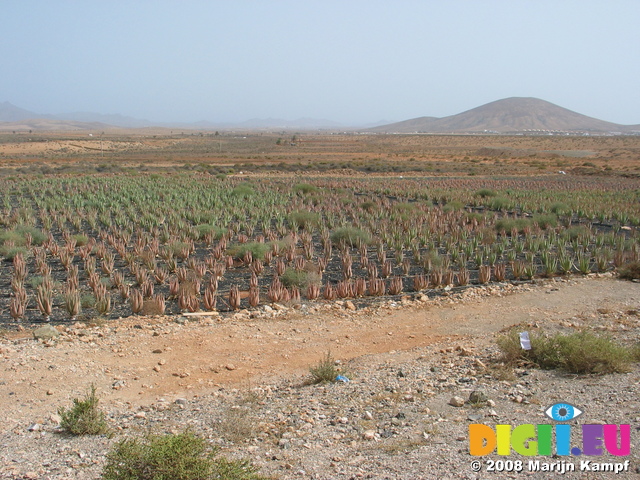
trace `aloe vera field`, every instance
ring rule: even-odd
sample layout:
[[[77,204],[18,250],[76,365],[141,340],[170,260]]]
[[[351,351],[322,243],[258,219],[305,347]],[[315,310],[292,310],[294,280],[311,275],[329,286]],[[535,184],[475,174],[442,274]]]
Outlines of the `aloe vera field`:
[[[576,140],[540,140],[539,152],[561,151],[531,160],[531,145],[490,160],[482,143],[506,143],[503,137],[463,140],[451,147],[446,138],[426,139],[437,152],[409,137],[378,137],[358,146],[358,152],[348,151],[353,140],[310,140],[298,150],[293,140],[283,147],[280,136],[262,136],[244,150],[230,148],[240,141],[211,135],[209,147],[216,153],[207,158],[206,138],[194,137],[191,150],[169,152],[149,148],[141,153],[93,149],[64,157],[42,153],[3,154],[0,184],[0,308],[3,327],[47,321],[56,323],[204,311],[228,312],[276,303],[327,302],[347,298],[357,305],[417,293],[428,295],[495,282],[526,282],[536,278],[617,271],[640,260],[640,180],[634,172],[637,148],[625,144],[625,161],[618,164],[595,153],[587,163],[581,155],[594,147],[594,139]],[[283,148],[280,160],[271,157],[275,148]],[[3,146],[19,145],[4,138]],[[536,139],[511,139],[531,144]],[[228,156],[214,151],[228,149]]]

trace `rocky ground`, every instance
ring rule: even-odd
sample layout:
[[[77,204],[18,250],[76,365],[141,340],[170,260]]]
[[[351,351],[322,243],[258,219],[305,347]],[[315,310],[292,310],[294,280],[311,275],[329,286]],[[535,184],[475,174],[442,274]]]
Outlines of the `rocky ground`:
[[[445,292],[435,297],[420,295],[361,308],[351,303],[304,305],[293,308],[277,306],[226,316],[131,318],[92,326],[79,324],[59,329],[60,335],[50,340],[34,340],[31,330],[5,333],[0,346],[0,478],[69,479],[99,479],[106,451],[122,437],[147,433],[179,432],[188,427],[211,441],[225,456],[249,459],[265,473],[279,479],[387,478],[391,479],[450,478],[622,478],[639,476],[640,456],[637,425],[640,421],[639,366],[624,374],[579,376],[524,367],[513,369],[501,367],[495,340],[503,329],[516,324],[523,330],[570,331],[585,328],[609,334],[625,345],[640,341],[640,284],[596,276],[546,280],[531,284],[494,284],[485,287]],[[631,424],[631,455],[627,457],[532,457],[542,465],[573,463],[578,471],[582,460],[592,460],[586,467],[630,461],[625,471],[615,474],[587,471],[566,473],[529,471],[529,458],[518,455],[475,457],[469,455],[469,424],[555,424],[543,413],[549,405],[567,401],[585,412],[574,423]],[[72,437],[59,432],[57,409],[82,396],[92,383],[97,387],[113,436]],[[309,384],[309,368],[330,351],[349,383]],[[495,460],[523,461],[522,472],[486,471]],[[482,392],[488,401],[469,402],[471,392]],[[497,470],[519,468],[519,464],[495,462]],[[472,461],[480,460],[481,471],[475,473]]]

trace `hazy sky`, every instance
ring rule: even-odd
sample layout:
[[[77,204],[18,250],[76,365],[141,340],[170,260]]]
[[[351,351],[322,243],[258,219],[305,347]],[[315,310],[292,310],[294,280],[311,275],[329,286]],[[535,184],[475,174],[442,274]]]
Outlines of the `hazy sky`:
[[[255,118],[324,118],[347,124],[360,124],[382,120],[397,121],[422,116],[448,116],[508,96],[537,97],[581,113],[621,124],[640,124],[640,0],[466,0],[387,0],[247,0],[199,1],[5,0],[1,2],[2,32],[0,43],[0,99],[39,113],[86,111],[121,114],[158,121],[239,121]]]

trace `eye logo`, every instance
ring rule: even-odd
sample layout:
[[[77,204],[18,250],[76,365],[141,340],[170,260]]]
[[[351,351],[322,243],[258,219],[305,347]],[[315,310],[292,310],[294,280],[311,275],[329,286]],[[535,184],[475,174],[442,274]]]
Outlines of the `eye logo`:
[[[576,418],[581,415],[583,411],[576,407],[568,403],[557,403],[547,408],[545,412],[546,415],[553,420],[560,422],[564,422],[572,420]]]

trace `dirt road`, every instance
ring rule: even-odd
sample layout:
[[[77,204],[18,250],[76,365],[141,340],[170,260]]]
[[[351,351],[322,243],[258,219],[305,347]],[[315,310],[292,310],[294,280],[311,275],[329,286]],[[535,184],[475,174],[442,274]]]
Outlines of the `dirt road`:
[[[253,319],[248,312],[225,318],[203,317],[181,324],[173,317],[131,318],[96,327],[78,326],[71,328],[50,345],[32,340],[28,331],[0,341],[0,421],[3,430],[9,429],[24,416],[35,419],[49,415],[72,398],[81,396],[93,382],[105,403],[140,405],[150,403],[163,396],[170,399],[206,394],[221,387],[255,385],[277,377],[304,376],[310,367],[330,350],[334,357],[345,361],[357,357],[424,346],[443,339],[460,338],[461,344],[474,345],[476,341],[493,341],[494,334],[505,327],[520,323],[544,325],[548,323],[597,327],[597,312],[636,311],[640,309],[640,284],[613,279],[573,277],[569,280],[547,280],[534,285],[496,285],[465,290],[461,293],[401,303],[388,302],[381,306],[351,311],[343,305],[310,305],[281,312],[263,307]]]

